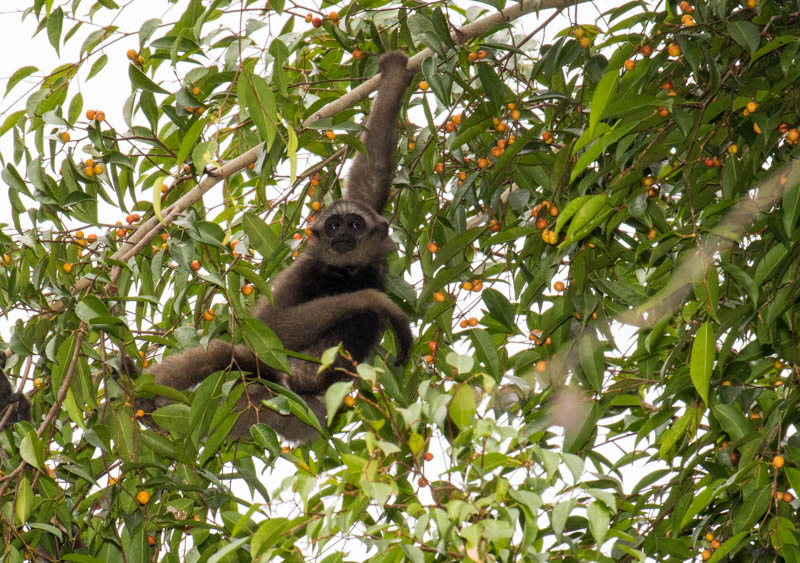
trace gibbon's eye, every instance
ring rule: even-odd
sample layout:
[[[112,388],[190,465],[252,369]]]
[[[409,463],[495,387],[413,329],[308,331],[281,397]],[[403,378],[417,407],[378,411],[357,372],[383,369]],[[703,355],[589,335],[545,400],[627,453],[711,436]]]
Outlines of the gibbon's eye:
[[[351,230],[356,231],[363,230],[366,226],[364,219],[358,215],[352,214],[348,215],[346,219],[347,225]]]
[[[345,225],[345,221],[342,216],[338,215],[333,215],[326,220],[324,227],[325,234],[330,237],[339,232],[341,228]]]

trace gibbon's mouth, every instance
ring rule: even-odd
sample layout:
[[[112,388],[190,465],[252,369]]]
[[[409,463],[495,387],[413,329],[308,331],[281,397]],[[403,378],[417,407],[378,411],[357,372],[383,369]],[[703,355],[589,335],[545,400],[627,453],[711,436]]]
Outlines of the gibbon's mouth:
[[[352,251],[356,246],[356,242],[350,239],[343,239],[338,239],[331,242],[331,248],[338,254],[343,254]]]

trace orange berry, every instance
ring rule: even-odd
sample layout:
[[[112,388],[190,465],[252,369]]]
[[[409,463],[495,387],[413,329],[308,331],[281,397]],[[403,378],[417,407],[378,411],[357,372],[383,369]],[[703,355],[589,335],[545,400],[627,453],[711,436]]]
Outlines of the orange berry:
[[[313,18],[313,16],[311,13],[307,13],[305,17],[305,21],[308,23],[311,23]]]
[[[445,124],[444,128],[446,132],[453,132],[456,128],[456,124],[452,121],[448,120]]]
[[[504,122],[500,122],[495,126],[495,130],[498,132],[502,133],[506,131],[507,130],[507,126]]]
[[[352,53],[353,58],[357,60],[361,60],[364,56],[364,54],[362,50],[358,48],[355,48]]]
[[[143,505],[148,503],[151,497],[149,492],[145,490],[140,490],[136,495],[136,499],[139,503]]]
[[[693,9],[688,1],[684,0],[682,0],[679,5],[681,11],[685,13],[689,13],[693,12]]]
[[[439,162],[434,165],[434,173],[438,174],[442,174],[444,171],[444,164],[440,162]]]
[[[429,354],[425,356],[425,362],[430,365],[431,363],[432,365],[435,361],[435,359],[434,355],[430,354]]]
[[[487,158],[483,157],[482,157],[477,160],[477,165],[480,169],[484,169],[489,165],[490,161]]]
[[[793,128],[789,130],[788,130],[786,134],[787,140],[791,141],[790,142],[794,143],[798,142],[799,139],[800,141],[800,130],[797,129],[799,128]]]
[[[676,43],[673,42],[668,45],[667,50],[669,56],[673,57],[677,57],[681,55],[681,51],[680,46]]]
[[[559,212],[558,208],[554,205],[552,205],[549,210],[549,214],[554,217],[556,217],[559,213]]]
[[[472,63],[474,63],[478,61],[478,56],[476,52],[472,52],[468,53],[468,61]]]
[[[757,111],[758,105],[755,101],[751,101],[747,103],[746,108],[750,113],[755,113],[753,112]]]
[[[482,289],[482,282],[479,280],[474,280],[473,283],[473,292],[480,292]]]
[[[66,273],[70,273],[71,272],[73,268],[73,264],[68,262],[67,262],[63,264],[63,269]]]
[[[563,292],[566,288],[565,284],[561,281],[559,280],[554,283],[554,289],[559,292]]]
[[[206,321],[210,321],[214,319],[215,317],[215,313],[212,309],[208,309],[208,310],[204,312],[203,317]]]
[[[681,18],[681,23],[686,27],[690,27],[695,25],[695,21],[692,15],[688,14],[684,14]]]
[[[772,464],[775,468],[779,469],[783,467],[785,463],[785,461],[783,457],[779,455],[777,455],[772,459]]]
[[[339,15],[337,11],[331,11],[330,13],[329,11],[328,18],[333,22],[337,22],[339,18]]]
[[[96,116],[96,111],[92,109],[88,110],[85,115],[87,119],[91,121],[95,120]]]
[[[138,409],[135,414],[137,418],[143,418],[145,415],[145,413],[143,409]]]
[[[196,272],[200,270],[201,266],[200,262],[197,260],[193,260],[191,263],[191,269]]]
[[[106,116],[102,110],[97,110],[95,116],[97,121],[101,121],[99,122],[105,121]]]
[[[466,172],[460,171],[457,176],[459,180],[464,181],[467,179],[467,175]]]
[[[136,61],[138,58],[138,52],[134,49],[129,49],[126,54],[128,59],[132,61]]]
[[[64,131],[59,134],[59,136],[63,143],[65,143],[69,142],[71,137],[69,132],[68,131]]]
[[[434,454],[430,452],[425,452],[423,455],[423,457],[425,461],[430,461],[434,458]]]
[[[720,542],[717,540],[712,540],[711,543],[711,547],[714,549],[719,549],[720,546],[721,548],[721,542]]]
[[[658,115],[663,118],[669,117],[670,113],[670,112],[667,108],[661,107],[660,106],[657,110]]]
[[[408,149],[409,151],[413,151],[415,147],[415,142],[413,141],[409,141],[408,144]]]
[[[253,292],[253,286],[249,284],[245,284],[242,288],[242,294],[246,296],[250,296]]]
[[[664,90],[671,90],[673,87],[671,81],[666,81],[661,85],[661,89]]]
[[[478,325],[479,321],[476,317],[469,317],[471,318],[467,319],[467,322],[469,326],[474,327]]]
[[[511,111],[511,117],[514,121],[518,121],[519,120],[521,116],[521,112],[519,110],[515,109]]]
[[[429,85],[427,81],[423,80],[424,81],[420,81],[418,84],[419,89],[423,91],[427,91],[429,89]]]
[[[467,320],[463,320],[459,322],[461,329],[465,329],[468,327],[468,323]]]
[[[87,177],[91,177],[94,175],[94,171],[92,167],[85,167],[84,169],[84,173]]]
[[[467,291],[471,291],[473,289],[473,285],[472,282],[466,281],[462,283],[462,288]]]
[[[753,131],[757,134],[761,134],[762,132],[762,131],[759,126],[758,123],[754,122],[753,125]]]
[[[477,52],[478,59],[486,59],[488,55],[487,53],[488,52],[483,49],[479,49]]]
[[[317,201],[316,201],[311,204],[311,206],[312,210],[317,211],[319,211],[321,208],[321,202]]]
[[[427,480],[423,477],[419,477],[418,481],[417,481],[419,486],[422,487],[426,487],[428,484]]]
[[[99,163],[94,165],[93,169],[94,175],[98,175],[102,174],[104,170],[104,166]]]
[[[312,24],[315,28],[319,28],[322,24],[322,19],[319,17],[313,17],[311,22]]]
[[[428,243],[427,248],[428,252],[432,254],[436,253],[439,249],[438,244],[432,241]]]
[[[453,114],[451,118],[452,122],[456,125],[460,125],[462,121],[462,114],[458,113],[459,114]]]
[[[650,240],[654,239],[657,235],[657,231],[653,228],[651,228],[646,235],[648,240]]]
[[[794,498],[793,494],[789,492],[785,492],[783,495],[783,501],[789,503],[793,501],[795,499]]]
[[[636,64],[634,60],[630,59],[628,59],[624,62],[624,66],[627,71],[631,71],[634,70]]]
[[[574,30],[573,34],[576,39],[580,39],[584,37],[585,33],[583,29],[579,27]]]
[[[336,136],[335,132],[331,130],[327,130],[325,133],[325,136],[330,140],[334,140]]]
[[[539,360],[536,364],[536,368],[535,366],[536,371],[540,373],[544,373],[547,369],[547,362],[544,360]]]
[[[707,532],[705,536],[706,541],[708,541],[709,542],[714,540],[714,536],[711,532]]]
[[[504,149],[496,146],[491,149],[491,155],[495,158],[500,158],[504,152]]]
[[[442,302],[446,301],[446,294],[443,292],[435,292],[433,295],[434,300],[438,302]]]
[[[579,42],[580,46],[585,49],[590,47],[591,46],[591,42],[589,38],[587,37],[580,37]]]
[[[652,54],[652,47],[646,44],[644,45],[643,45],[641,49],[641,53],[644,57],[649,58]]]
[[[712,552],[708,549],[703,549],[703,550],[701,554],[702,558],[704,561],[710,559],[712,555]]]
[[[356,402],[355,398],[352,396],[348,395],[344,398],[343,402],[345,406],[349,408],[353,408],[355,406]]]
[[[544,130],[546,131],[543,131],[541,136],[542,140],[546,143],[548,143],[552,142],[553,136],[551,132]]]
[[[536,220],[535,227],[538,229],[545,229],[547,226],[547,220],[543,217]]]
[[[151,547],[154,546],[155,546],[156,542],[155,536],[148,534],[147,539],[148,539],[148,543]]]
[[[117,236],[120,237],[124,237],[127,233],[127,231],[123,228],[118,228],[116,231]]]

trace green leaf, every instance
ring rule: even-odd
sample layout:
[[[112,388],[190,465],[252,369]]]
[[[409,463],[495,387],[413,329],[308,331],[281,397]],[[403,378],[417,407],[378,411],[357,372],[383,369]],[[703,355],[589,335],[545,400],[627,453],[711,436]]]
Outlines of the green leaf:
[[[78,317],[88,325],[91,325],[94,320],[99,317],[110,317],[111,314],[106,305],[97,297],[93,295],[87,295],[77,304],[75,310]]]
[[[62,8],[59,6],[56,10],[52,11],[47,19],[47,33],[49,41],[58,54],[59,52],[60,41],[64,14]]]
[[[106,65],[108,61],[108,56],[104,53],[94,61],[87,76],[87,81],[99,73]]]
[[[326,407],[327,411],[327,420],[333,420],[336,413],[345,397],[353,390],[353,381],[343,381],[335,383],[328,388],[325,394]]]
[[[11,76],[8,80],[5,91],[5,95],[7,96],[14,86],[29,76],[38,71],[38,68],[34,66],[25,66],[16,70]]]
[[[495,107],[499,108],[503,106],[505,99],[505,90],[502,82],[494,71],[492,66],[487,64],[480,64],[478,67],[478,75],[484,90]]]
[[[587,509],[587,516],[589,523],[589,529],[598,546],[602,544],[608,532],[610,521],[610,512],[601,502],[592,502]]]
[[[691,352],[690,365],[690,374],[692,382],[696,390],[705,403],[708,404],[708,393],[716,351],[714,333],[713,329],[707,320],[698,330],[695,336]]]
[[[169,92],[154,82],[148,77],[134,64],[129,64],[128,69],[129,77],[134,88],[155,93],[168,94]]]
[[[450,417],[460,429],[470,424],[477,409],[477,405],[473,388],[467,384],[461,384],[456,389],[454,393],[448,409]]]
[[[797,225],[798,217],[800,217],[800,183],[795,182],[785,188],[782,198],[783,220],[784,229],[787,237],[791,238]]]
[[[15,513],[18,521],[18,525],[26,525],[32,513],[35,498],[33,489],[27,475],[23,474],[16,488],[16,494],[14,499],[15,509]]]
[[[259,359],[274,369],[287,373],[292,373],[281,341],[267,325],[259,320],[254,318],[246,318],[241,320],[243,330],[244,330],[243,338],[250,348],[258,355]]]
[[[593,389],[598,393],[602,392],[605,367],[605,361],[602,346],[594,330],[587,330],[580,339],[579,346],[579,356],[581,367],[589,382]]]
[[[606,108],[613,97],[616,93],[618,80],[618,72],[616,68],[605,73],[603,77],[598,84],[592,96],[589,121],[589,138],[593,139],[598,126],[603,118]]]
[[[255,124],[261,138],[265,143],[265,150],[269,150],[277,134],[278,115],[276,102],[269,85],[264,79],[247,70],[243,70],[242,76],[239,81],[237,94],[242,111],[247,113]]]
[[[749,434],[753,430],[751,422],[743,415],[741,408],[738,404],[723,404],[717,403],[712,406],[712,410],[714,417],[726,433],[735,441],[741,440],[745,436]]]
[[[735,534],[746,530],[751,530],[754,525],[761,519],[767,510],[772,499],[771,490],[771,485],[766,485],[753,490],[750,494],[746,494],[734,517],[733,524],[733,530]]]
[[[728,22],[728,31],[732,38],[742,47],[751,53],[755,53],[760,43],[760,37],[761,29],[754,24],[748,21],[740,19]]]

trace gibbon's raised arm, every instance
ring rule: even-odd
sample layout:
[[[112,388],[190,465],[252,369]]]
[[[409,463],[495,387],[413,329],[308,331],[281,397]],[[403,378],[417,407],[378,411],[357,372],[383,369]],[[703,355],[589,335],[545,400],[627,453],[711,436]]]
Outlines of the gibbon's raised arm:
[[[400,52],[393,52],[382,55],[379,64],[381,78],[376,97],[365,125],[367,130],[364,140],[367,154],[359,152],[354,159],[347,179],[344,198],[360,201],[370,206],[378,213],[382,212],[387,201],[395,168],[395,155],[397,136],[397,121],[407,88],[415,73],[406,68],[408,60],[407,56]]]

